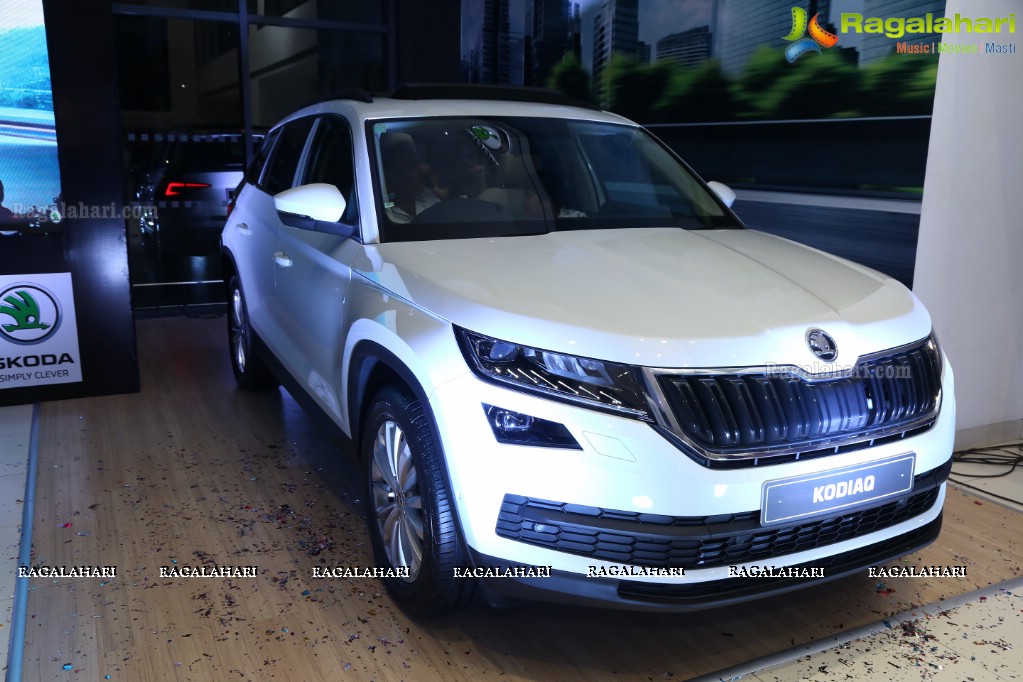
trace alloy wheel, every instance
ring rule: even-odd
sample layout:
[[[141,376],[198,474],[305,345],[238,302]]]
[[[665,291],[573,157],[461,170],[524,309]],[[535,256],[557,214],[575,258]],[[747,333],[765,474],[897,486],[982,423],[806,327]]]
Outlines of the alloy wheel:
[[[371,478],[373,506],[384,550],[392,567],[408,567],[409,573],[405,580],[411,582],[417,577],[422,563],[424,542],[424,519],[422,498],[419,491],[418,478],[408,441],[401,427],[393,420],[387,419],[379,426],[372,449]]]
[[[235,363],[239,372],[244,373],[246,365],[247,332],[244,307],[241,291],[235,287],[231,293],[231,318],[230,337],[231,349]]]

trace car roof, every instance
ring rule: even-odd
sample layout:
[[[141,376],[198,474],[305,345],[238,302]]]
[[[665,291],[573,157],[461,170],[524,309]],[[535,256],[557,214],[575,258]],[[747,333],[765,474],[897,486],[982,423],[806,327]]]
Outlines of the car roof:
[[[389,96],[378,96],[358,91],[347,91],[334,98],[329,97],[320,102],[300,109],[281,120],[274,128],[296,119],[312,115],[339,114],[359,124],[380,119],[427,117],[499,116],[560,118],[637,125],[632,121],[582,102],[548,90],[455,84],[450,86],[421,86],[402,88]]]

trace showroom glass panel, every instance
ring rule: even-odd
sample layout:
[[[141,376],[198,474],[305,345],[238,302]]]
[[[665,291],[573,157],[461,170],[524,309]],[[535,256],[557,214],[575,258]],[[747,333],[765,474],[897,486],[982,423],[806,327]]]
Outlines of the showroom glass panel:
[[[249,67],[252,125],[269,127],[291,112],[341,89],[354,88],[379,92],[387,87],[384,54],[384,36],[380,33],[306,29],[263,25],[249,27]]]
[[[256,13],[267,16],[349,22],[378,24],[383,22],[383,2],[379,0],[258,0]]]
[[[125,194],[133,304],[139,308],[209,303],[223,300],[219,253],[219,234],[225,220],[231,191],[240,183],[246,157],[238,65],[238,31],[236,23],[115,15],[126,172]]]
[[[296,109],[342,88],[386,89],[385,38],[381,31],[346,31],[259,25],[259,15],[380,25],[380,2],[303,3],[284,10],[285,3],[248,0],[249,63],[240,68],[240,30],[238,21],[141,16],[118,12],[118,6],[133,4],[195,12],[210,11],[237,13],[238,0],[193,0],[189,2],[162,1],[114,5],[118,45],[118,74],[124,130],[125,188],[133,303],[137,310],[224,302],[218,242],[232,195],[269,127]],[[249,102],[243,106],[239,72],[249,79]],[[243,112],[249,108],[251,136],[247,140]]]
[[[246,0],[247,10],[250,15],[259,15],[277,17],[334,21],[383,23],[384,3],[380,0]],[[238,0],[118,0],[116,4],[178,10],[233,12],[237,13],[239,6]]]
[[[115,4],[141,6],[153,8],[180,10],[228,12],[237,13],[239,8],[238,0],[116,0]],[[251,13],[256,13],[259,7],[265,0],[247,0],[247,10]]]

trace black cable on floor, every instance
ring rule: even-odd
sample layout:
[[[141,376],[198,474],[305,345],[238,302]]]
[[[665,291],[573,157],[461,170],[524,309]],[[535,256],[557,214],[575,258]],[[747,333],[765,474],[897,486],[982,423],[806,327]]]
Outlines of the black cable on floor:
[[[1023,442],[998,446],[974,448],[953,452],[953,472],[948,479],[958,485],[1010,503],[1023,506],[1023,500],[1002,496],[988,491],[955,478],[956,476],[974,478],[1001,478],[1009,475],[1019,467],[1023,467]],[[1008,467],[1003,471],[991,474],[967,474],[954,471],[955,464],[975,464],[989,466]]]

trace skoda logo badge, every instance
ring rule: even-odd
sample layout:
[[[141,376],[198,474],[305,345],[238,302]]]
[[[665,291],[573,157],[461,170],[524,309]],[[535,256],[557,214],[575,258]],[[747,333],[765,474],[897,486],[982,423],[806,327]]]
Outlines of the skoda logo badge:
[[[808,331],[806,335],[807,344],[812,353],[819,359],[826,362],[830,362],[836,359],[837,355],[837,346],[833,338],[821,329],[813,328]]]
[[[12,285],[0,292],[0,338],[18,345],[32,345],[41,343],[52,337],[59,327],[62,319],[61,306],[56,296],[44,287],[33,283],[21,282]]]

